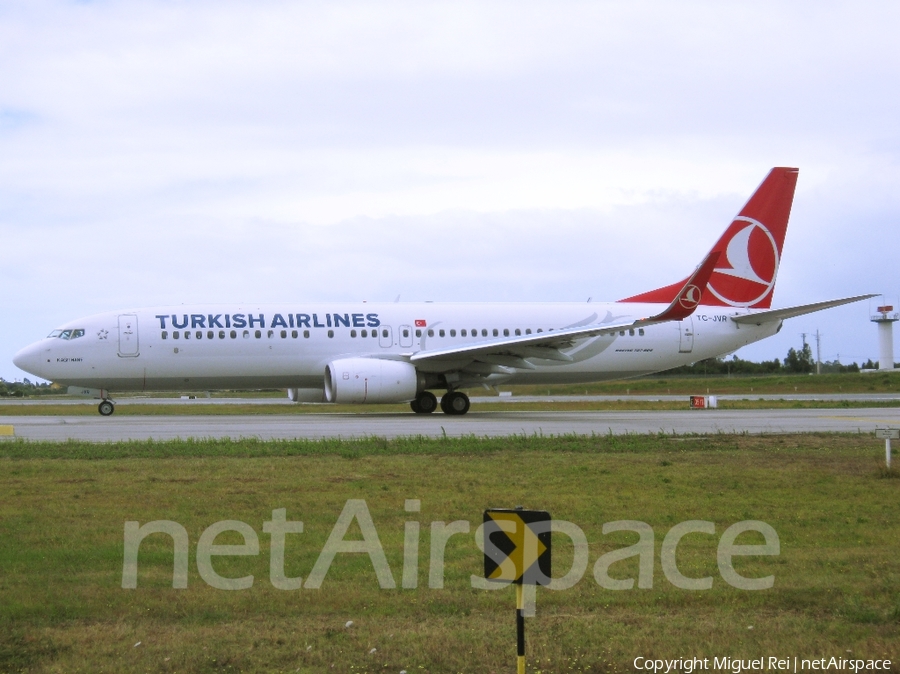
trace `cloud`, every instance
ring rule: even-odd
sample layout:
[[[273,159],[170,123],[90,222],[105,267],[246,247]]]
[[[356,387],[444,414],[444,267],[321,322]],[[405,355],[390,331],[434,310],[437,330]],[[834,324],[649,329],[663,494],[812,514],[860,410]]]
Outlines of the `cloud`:
[[[893,33],[900,10],[894,3],[739,3],[333,2],[38,2],[4,2],[0,14],[0,148],[0,259],[4,291],[0,308],[15,320],[0,339],[0,376],[12,377],[11,353],[65,319],[109,308],[200,300],[384,299],[527,300],[613,299],[679,279],[695,264],[772,165],[799,165],[801,175],[775,302],[784,305],[871,291],[898,294],[890,254],[898,213],[898,96],[894,87],[900,65]],[[812,317],[841,352],[875,357],[874,331],[849,309]],[[782,334],[753,348],[766,357],[780,356],[799,341],[790,322]]]

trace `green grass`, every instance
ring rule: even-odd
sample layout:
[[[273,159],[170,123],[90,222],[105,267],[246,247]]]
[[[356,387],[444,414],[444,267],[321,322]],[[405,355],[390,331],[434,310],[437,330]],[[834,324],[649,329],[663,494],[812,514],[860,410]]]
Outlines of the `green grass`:
[[[688,395],[705,393],[708,388],[711,394],[746,393],[786,394],[791,393],[900,393],[900,375],[896,371],[892,373],[795,374],[757,375],[671,375],[664,372],[632,379],[565,385],[501,386],[502,390],[512,391],[516,395],[575,395],[683,394]],[[253,391],[235,391],[223,390],[211,392],[211,398],[286,398],[285,390],[272,389]],[[176,399],[183,395],[193,395],[199,398],[206,397],[206,391],[186,391],[154,393],[152,397],[170,397]],[[493,395],[481,388],[469,390],[472,395]],[[42,395],[34,399],[46,400],[57,397],[57,395]],[[63,394],[59,394],[59,398],[68,398]]]
[[[512,590],[472,590],[468,576],[480,573],[481,557],[470,534],[455,536],[447,546],[444,589],[428,588],[429,525],[434,521],[466,520],[476,527],[484,507],[535,506],[582,527],[589,543],[589,565],[583,580],[564,592],[539,589],[537,617],[527,620],[529,671],[558,672],[630,671],[635,656],[828,657],[900,658],[899,474],[882,469],[883,446],[868,435],[813,435],[779,436],[639,436],[383,439],[261,442],[218,440],[97,444],[11,442],[0,448],[0,672],[103,671],[512,672],[515,651]],[[288,535],[286,575],[307,577],[346,500],[365,498],[398,586],[401,574],[404,521],[421,522],[418,589],[380,590],[367,555],[339,554],[320,590],[276,591],[269,580],[269,536],[262,531],[274,508],[287,508],[288,520],[303,520],[305,533]],[[637,519],[653,526],[657,548],[653,589],[615,592],[599,588],[590,571],[598,556],[635,542],[627,532],[602,535],[603,522]],[[779,533],[780,556],[738,559],[735,567],[746,576],[775,575],[774,589],[756,592],[738,590],[721,581],[715,561],[716,538],[732,523],[749,519],[766,521]],[[214,567],[222,576],[255,576],[252,589],[232,592],[212,588],[198,576],[194,553],[202,530],[224,518],[247,522],[260,538],[259,556],[216,558]],[[173,590],[171,538],[149,536],[140,548],[138,589],[121,588],[124,521],[179,521],[191,538],[188,589]],[[694,519],[714,521],[718,536],[688,535],[678,548],[680,569],[687,575],[714,577],[712,591],[682,591],[666,581],[658,557],[663,536],[675,523]],[[566,537],[554,537],[555,576],[564,573],[572,560]],[[635,558],[613,565],[616,578],[636,577]],[[421,513],[404,512],[404,499],[421,499]],[[240,543],[224,534],[216,543]],[[347,538],[360,536],[355,524]]]
[[[681,394],[685,395],[704,394],[790,394],[794,393],[811,394],[836,393],[900,393],[900,374],[854,373],[813,375],[719,376],[667,375],[662,373],[634,379],[578,385],[502,387],[514,391],[514,395],[544,395],[548,393],[558,395],[614,395]]]
[[[487,404],[474,403],[473,411],[502,409],[506,411],[641,410],[686,409],[688,396],[697,394],[746,395],[747,399],[719,400],[719,407],[725,409],[838,408],[900,407],[900,401],[833,401],[753,400],[755,394],[783,394],[900,393],[900,374],[847,374],[710,377],[657,375],[630,380],[573,385],[501,387],[513,393],[512,401]],[[289,405],[243,404],[213,405],[177,400],[155,404],[119,405],[116,416],[207,415],[211,416],[335,413],[367,413],[410,412],[408,404],[386,405]],[[0,404],[0,416],[96,416],[96,404],[72,405],[53,404],[54,396],[40,396],[41,405]],[[599,395],[620,395],[627,399],[620,401],[603,401],[519,402],[514,398],[528,395],[546,396]],[[222,391],[213,393],[213,397],[239,397],[252,399],[285,398],[284,391]],[[627,400],[628,395],[682,395],[685,401],[653,401]],[[495,395],[492,391],[474,389],[468,392],[474,396]]]

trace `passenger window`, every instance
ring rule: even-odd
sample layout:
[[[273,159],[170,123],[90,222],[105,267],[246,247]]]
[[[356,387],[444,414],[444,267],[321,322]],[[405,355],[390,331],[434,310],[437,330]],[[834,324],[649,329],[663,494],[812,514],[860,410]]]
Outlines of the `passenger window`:
[[[504,336],[509,336],[509,329],[504,329],[503,332]]]
[[[177,339],[176,340],[180,338],[180,334],[179,331],[173,331],[173,339]]]
[[[644,336],[645,334],[645,330],[642,328],[640,328],[639,331],[639,336]]]
[[[184,339],[188,340],[191,336],[191,334],[189,331],[185,331],[184,334]]]
[[[261,338],[261,332],[260,330],[256,330],[254,334],[257,339]]]
[[[466,337],[467,335],[467,331],[466,329],[462,329],[460,334],[461,334],[462,337]]]
[[[162,331],[161,336],[162,339],[165,340],[168,338],[168,332],[166,331]]]
[[[230,338],[232,339],[236,339],[237,335],[236,331],[235,330],[231,330],[230,334]]]
[[[214,339],[214,332],[210,330],[209,332],[208,330],[207,337],[209,339]]]
[[[304,330],[303,335],[304,338],[308,338],[310,337],[310,333],[309,330]]]
[[[521,336],[521,330],[519,329],[515,329],[515,335],[517,336]]]
[[[292,330],[291,335],[291,337],[295,339],[298,338],[298,334],[299,334],[297,330]]]
[[[225,339],[225,332],[224,330],[220,330],[218,334],[219,339]]]
[[[389,333],[387,329],[383,329],[382,332],[382,337],[387,338],[389,335]]]
[[[368,331],[364,329],[360,331],[360,334],[362,338],[367,338],[368,336]]]
[[[625,335],[625,331],[624,330],[620,330],[619,333],[620,336],[624,336]]]
[[[286,339],[287,337],[287,331],[285,330],[281,330],[280,332],[280,336],[282,339]]]
[[[274,337],[274,332],[273,330],[269,330],[267,333],[267,337],[271,339],[272,338]]]
[[[402,334],[404,338],[408,338],[409,336],[409,331],[408,329],[404,329],[402,332]]]
[[[327,336],[330,338],[333,338],[334,336],[334,331],[332,330],[328,330]]]
[[[492,330],[492,335],[495,337],[499,336],[498,328],[497,330],[496,328]]]
[[[441,337],[445,337],[445,333],[444,329],[440,329],[439,332],[439,336]]]
[[[542,333],[543,331],[543,329],[539,328],[537,329],[537,333]]]
[[[415,336],[419,339],[422,335],[422,331],[419,329],[418,328],[415,332]]]
[[[635,334],[635,333],[634,329],[629,329],[629,336],[634,336]]]
[[[452,337],[456,337],[456,331],[455,329],[451,329],[450,332],[450,336]]]
[[[196,338],[198,339],[202,339],[203,335],[202,331],[199,331],[199,329],[196,333]]]
[[[353,330],[351,330],[350,334],[351,338],[355,338],[357,337],[357,333],[355,329]]]
[[[429,337],[434,337],[434,331],[433,329],[429,329],[427,333]]]
[[[249,330],[244,330],[242,334],[244,339],[248,339],[250,337],[250,333]]]
[[[487,329],[482,329],[481,333],[483,337],[487,337],[488,335]]]
[[[532,334],[532,332],[530,328],[525,330],[525,334],[528,335]]]
[[[371,337],[373,338],[377,338],[378,336],[378,331],[376,330],[372,330],[371,333]]]

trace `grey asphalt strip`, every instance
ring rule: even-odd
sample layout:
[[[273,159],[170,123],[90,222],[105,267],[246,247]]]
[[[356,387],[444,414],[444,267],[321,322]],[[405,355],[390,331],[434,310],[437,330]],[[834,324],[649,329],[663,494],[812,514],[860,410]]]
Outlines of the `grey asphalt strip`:
[[[13,425],[16,437],[36,440],[59,440],[74,439],[99,442],[119,441],[128,439],[229,438],[253,437],[262,439],[426,436],[482,436],[533,435],[654,433],[681,434],[737,433],[872,432],[879,427],[900,427],[900,410],[893,408],[852,409],[628,411],[570,411],[518,412],[497,410],[475,411],[459,418],[437,413],[431,415],[397,414],[333,414],[208,416],[99,417],[39,416],[0,416],[0,425]]]

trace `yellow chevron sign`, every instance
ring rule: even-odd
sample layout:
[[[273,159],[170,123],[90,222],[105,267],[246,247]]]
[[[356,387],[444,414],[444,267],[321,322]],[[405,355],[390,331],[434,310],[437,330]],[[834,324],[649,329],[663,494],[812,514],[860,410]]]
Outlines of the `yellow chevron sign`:
[[[485,578],[493,581],[517,584],[547,585],[551,579],[551,518],[549,512],[523,509],[489,509],[484,512],[484,528]]]

